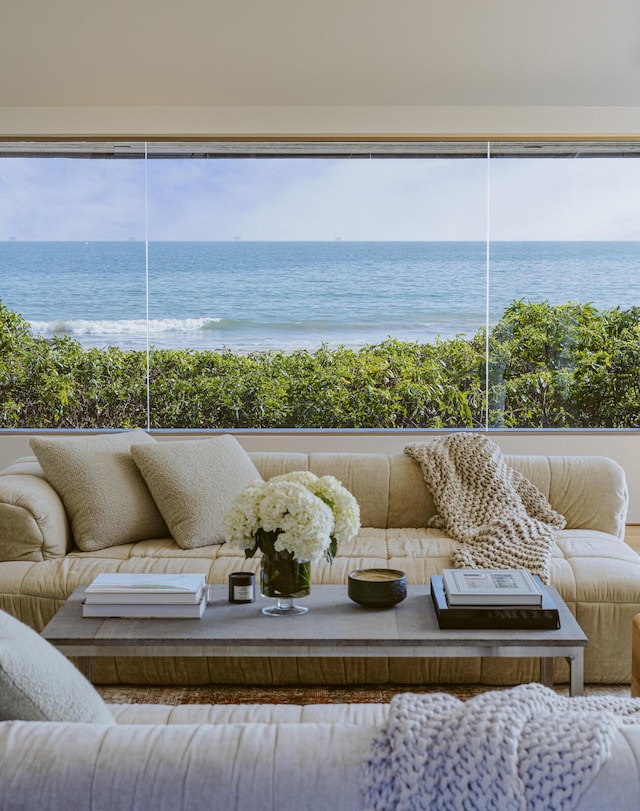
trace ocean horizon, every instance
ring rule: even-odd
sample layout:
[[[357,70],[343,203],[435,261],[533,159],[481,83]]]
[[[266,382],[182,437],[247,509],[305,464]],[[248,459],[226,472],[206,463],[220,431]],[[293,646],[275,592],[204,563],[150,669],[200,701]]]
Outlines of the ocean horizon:
[[[488,321],[494,324],[511,301],[588,302],[601,309],[640,305],[640,242],[493,242],[487,250],[486,242],[273,242],[150,242],[148,246],[148,308],[147,301],[146,245],[142,242],[21,242],[12,240],[0,243],[0,298],[5,306],[25,317],[35,335],[69,335],[86,347],[118,346],[124,349],[166,348],[246,352],[268,349],[288,351],[343,346],[355,348],[392,339],[424,343],[475,333]]]

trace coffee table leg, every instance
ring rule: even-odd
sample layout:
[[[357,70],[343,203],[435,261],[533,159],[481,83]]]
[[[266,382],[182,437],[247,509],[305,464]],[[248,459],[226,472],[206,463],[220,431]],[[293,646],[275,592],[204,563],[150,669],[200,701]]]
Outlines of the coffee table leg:
[[[582,648],[579,648],[573,656],[567,657],[570,668],[570,696],[582,696],[584,691],[584,653]]]
[[[553,687],[553,676],[554,662],[553,657],[540,657],[540,680],[542,684],[548,687]]]
[[[92,657],[77,657],[77,666],[80,672],[90,681],[92,676]]]

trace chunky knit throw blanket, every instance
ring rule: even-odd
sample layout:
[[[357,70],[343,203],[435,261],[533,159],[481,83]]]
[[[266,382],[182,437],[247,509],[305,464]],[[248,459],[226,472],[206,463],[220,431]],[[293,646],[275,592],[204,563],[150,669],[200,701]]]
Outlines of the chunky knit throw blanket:
[[[405,452],[420,463],[426,483],[433,495],[438,514],[431,519],[430,526],[443,529],[461,544],[451,553],[454,565],[460,568],[524,568],[539,576],[543,582],[549,583],[549,564],[557,530],[565,526],[565,519],[553,509],[540,491],[520,473],[507,465],[498,446],[489,438],[479,434],[455,433],[426,444],[413,444],[405,446]]]
[[[522,811],[526,809],[568,811],[574,808],[610,754],[615,732],[622,723],[640,723],[640,700],[610,697],[566,698],[541,685],[529,684],[502,691],[487,692],[465,702],[446,694],[398,694],[391,700],[388,722],[375,737],[363,769],[361,786],[367,811],[412,811],[418,809],[493,811]]]

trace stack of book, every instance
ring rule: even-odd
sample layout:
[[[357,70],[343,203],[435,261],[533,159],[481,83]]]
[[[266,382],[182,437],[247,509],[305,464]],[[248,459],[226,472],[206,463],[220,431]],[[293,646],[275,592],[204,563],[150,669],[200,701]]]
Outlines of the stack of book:
[[[171,574],[133,573],[105,573],[97,576],[85,591],[85,598],[82,608],[82,617],[188,618],[201,618],[206,608],[208,589],[205,575],[186,573]]]
[[[468,569],[444,569],[442,576],[431,576],[431,595],[440,628],[457,629],[465,628],[490,629],[525,629],[552,630],[560,627],[558,609],[538,577],[531,575],[526,569],[508,570]]]

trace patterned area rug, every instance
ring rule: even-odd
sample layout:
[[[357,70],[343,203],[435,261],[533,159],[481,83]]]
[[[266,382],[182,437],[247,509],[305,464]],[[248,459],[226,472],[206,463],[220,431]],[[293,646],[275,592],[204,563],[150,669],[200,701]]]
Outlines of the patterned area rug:
[[[395,694],[405,692],[423,693],[428,692],[446,692],[464,700],[491,689],[507,689],[482,685],[436,685],[425,687],[414,685],[373,685],[346,687],[342,686],[330,687],[264,686],[237,687],[226,685],[215,685],[184,687],[146,687],[122,685],[108,686],[96,684],[96,688],[107,703],[156,703],[169,705],[190,704],[252,704],[256,703],[275,704],[289,703],[294,704],[363,703],[388,703]],[[626,685],[585,685],[585,695],[603,695],[630,696],[630,687]],[[559,685],[555,688],[560,695],[568,695],[568,685]]]

